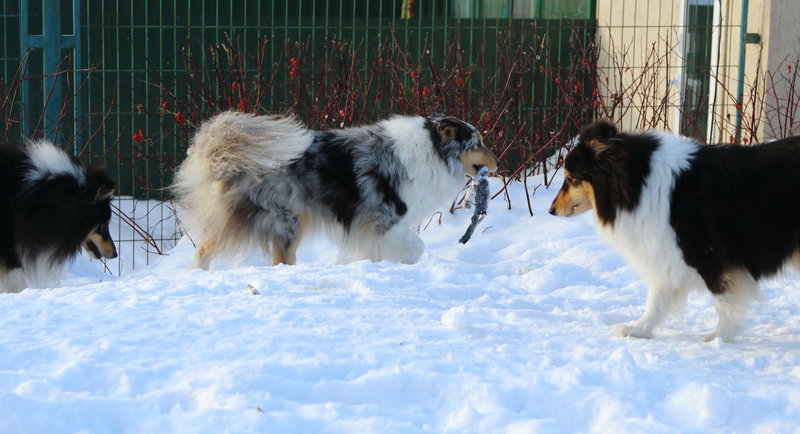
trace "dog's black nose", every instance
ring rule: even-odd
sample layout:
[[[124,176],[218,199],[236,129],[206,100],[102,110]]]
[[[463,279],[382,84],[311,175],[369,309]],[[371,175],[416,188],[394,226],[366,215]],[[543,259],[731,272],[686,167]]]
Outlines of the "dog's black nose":
[[[551,206],[548,211],[549,213],[550,214],[555,216],[556,215],[556,211],[554,206]]]

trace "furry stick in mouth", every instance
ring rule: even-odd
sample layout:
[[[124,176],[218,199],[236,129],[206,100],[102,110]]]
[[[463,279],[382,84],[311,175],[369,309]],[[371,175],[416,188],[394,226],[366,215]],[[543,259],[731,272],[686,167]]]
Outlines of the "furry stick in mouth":
[[[746,315],[760,295],[758,279],[774,275],[787,265],[800,266],[800,202],[792,200],[800,190],[800,136],[752,146],[724,145],[701,145],[688,138],[657,131],[621,133],[609,122],[597,122],[583,129],[577,144],[564,161],[564,182],[550,209],[551,214],[565,217],[574,216],[593,209],[600,235],[613,244],[650,285],[644,314],[632,324],[619,326],[616,333],[620,336],[651,338],[655,329],[663,324],[670,315],[684,305],[690,289],[706,288],[711,294],[719,319],[715,330],[704,337],[708,340],[718,338],[729,342],[746,326]]]
[[[476,176],[481,165],[493,171],[498,163],[475,128],[462,120],[438,114],[430,116],[396,116],[368,126],[312,132],[293,119],[279,116],[260,116],[229,111],[211,118],[200,127],[193,139],[186,159],[179,168],[172,189],[183,212],[188,232],[200,242],[193,266],[208,269],[213,258],[250,244],[272,254],[273,264],[295,264],[298,245],[311,232],[327,234],[338,245],[340,262],[362,259],[415,263],[424,252],[424,243],[412,228],[439,208],[445,206],[461,191],[465,175]]]
[[[471,218],[471,222],[464,234],[459,240],[459,243],[466,244],[470,239],[477,225],[480,224],[487,214],[489,195],[489,183],[487,178],[489,171],[486,166],[481,166],[478,171],[478,176],[473,179],[472,187],[474,188],[475,202],[474,206],[475,210]],[[469,205],[469,200],[465,202]]]

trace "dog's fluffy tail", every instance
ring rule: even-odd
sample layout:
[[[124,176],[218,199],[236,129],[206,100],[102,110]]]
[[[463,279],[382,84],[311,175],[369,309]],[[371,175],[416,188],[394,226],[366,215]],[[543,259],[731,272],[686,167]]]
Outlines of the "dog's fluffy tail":
[[[282,167],[300,156],[309,146],[313,138],[312,134],[292,118],[273,116],[259,116],[232,111],[227,111],[220,114],[203,123],[195,135],[188,151],[188,161],[193,165],[202,164],[209,174],[220,180],[234,178],[244,173],[250,175],[257,176],[276,168]]]
[[[178,202],[185,212],[185,222],[190,230],[208,234],[219,234],[238,229],[232,221],[233,215],[244,204],[238,203],[248,198],[247,190],[265,176],[278,171],[301,156],[313,141],[313,134],[292,118],[273,116],[259,116],[231,111],[220,114],[204,122],[196,133],[188,150],[186,159],[177,170],[172,190]]]

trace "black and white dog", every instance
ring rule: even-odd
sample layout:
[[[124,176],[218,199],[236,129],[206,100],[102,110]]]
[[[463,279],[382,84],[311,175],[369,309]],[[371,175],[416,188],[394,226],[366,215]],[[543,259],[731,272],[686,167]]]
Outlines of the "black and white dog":
[[[23,147],[10,144],[0,144],[0,292],[17,292],[27,287],[54,283],[64,264],[78,253],[81,246],[96,258],[116,258],[116,249],[107,228],[111,215],[110,201],[115,183],[101,170],[84,165],[47,141],[38,141]]]
[[[193,265],[207,270],[214,256],[251,243],[272,254],[273,263],[295,264],[297,248],[307,230],[323,228],[332,234],[347,259],[387,260],[404,263],[415,263],[424,251],[424,243],[411,228],[453,199],[464,186],[466,174],[476,174],[480,165],[496,170],[497,160],[484,144],[481,136],[474,127],[456,118],[436,115],[427,118],[416,116],[397,116],[370,126],[317,132],[309,130],[287,117],[259,116],[232,111],[222,113],[204,123],[194,137],[186,159],[178,169],[173,190],[182,209],[189,232],[201,239]]]
[[[597,122],[585,128],[564,163],[565,181],[550,209],[552,215],[573,216],[594,208],[600,233],[618,249],[650,285],[645,312],[635,323],[617,328],[617,335],[650,338],[671,312],[682,306],[690,289],[706,287],[711,292],[719,318],[716,330],[705,338],[729,341],[745,326],[745,315],[761,294],[757,279],[778,273],[788,262],[800,267],[800,201],[795,200],[800,191],[800,136],[755,146],[701,145],[687,138],[660,132],[619,133],[611,123]]]

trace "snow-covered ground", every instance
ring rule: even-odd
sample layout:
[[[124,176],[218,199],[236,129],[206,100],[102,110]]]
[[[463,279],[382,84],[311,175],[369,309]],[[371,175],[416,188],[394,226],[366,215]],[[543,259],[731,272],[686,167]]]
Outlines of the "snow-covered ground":
[[[211,272],[188,269],[194,249],[187,239],[154,264],[116,276],[105,274],[97,264],[80,257],[60,287],[0,296],[0,433],[437,433],[460,432],[534,433],[608,432],[800,432],[800,288],[794,271],[764,282],[765,301],[751,318],[751,327],[732,344],[701,342],[700,334],[711,329],[717,319],[707,294],[694,293],[683,317],[675,319],[652,340],[612,338],[614,324],[635,319],[642,312],[647,287],[611,247],[596,238],[591,214],[568,220],[552,217],[545,212],[557,189],[539,188],[533,198],[534,217],[528,215],[522,185],[511,185],[512,211],[500,196],[490,203],[489,215],[466,246],[456,243],[469,222],[470,211],[436,217],[421,233],[429,248],[416,266],[363,262],[335,266],[335,254],[324,240],[302,246],[299,265],[272,267],[255,254],[218,264]]]

